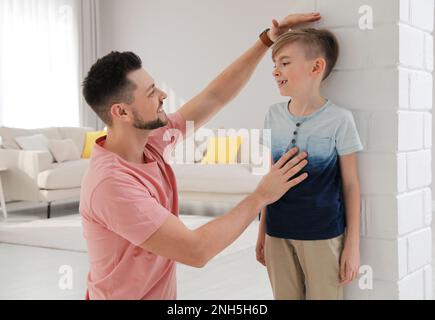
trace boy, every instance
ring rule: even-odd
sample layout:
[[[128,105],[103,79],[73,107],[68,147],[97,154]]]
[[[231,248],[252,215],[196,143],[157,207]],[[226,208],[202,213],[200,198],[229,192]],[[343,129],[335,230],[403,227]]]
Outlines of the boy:
[[[308,152],[307,179],[296,187],[290,190],[280,200],[263,208],[256,249],[257,260],[266,266],[275,299],[343,299],[343,286],[357,278],[360,260],[359,245],[360,201],[360,190],[357,169],[357,152],[363,149],[351,112],[338,106],[320,95],[321,82],[328,77],[338,58],[339,48],[335,36],[327,30],[301,29],[286,33],[277,39],[272,49],[272,57],[275,64],[273,75],[278,85],[281,95],[291,97],[289,102],[274,104],[265,117],[265,128],[271,129],[271,142],[272,162],[276,162],[285,151],[295,147]]]

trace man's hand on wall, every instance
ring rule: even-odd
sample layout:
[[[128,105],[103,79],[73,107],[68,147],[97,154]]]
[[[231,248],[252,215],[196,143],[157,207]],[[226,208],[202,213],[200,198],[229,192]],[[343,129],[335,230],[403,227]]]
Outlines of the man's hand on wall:
[[[321,15],[317,12],[306,14],[291,14],[287,16],[279,22],[273,18],[271,28],[268,33],[269,38],[274,42],[276,41],[279,36],[285,33],[290,30],[290,29],[302,24],[317,21],[321,19]]]

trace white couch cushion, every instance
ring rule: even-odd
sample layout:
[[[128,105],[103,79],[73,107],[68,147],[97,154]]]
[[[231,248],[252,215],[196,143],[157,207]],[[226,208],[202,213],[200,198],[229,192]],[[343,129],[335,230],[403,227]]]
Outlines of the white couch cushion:
[[[0,135],[3,141],[3,148],[8,149],[20,149],[20,148],[14,139],[17,137],[29,136],[37,134],[42,134],[48,139],[62,139],[61,135],[57,128],[30,129],[25,129],[5,127],[0,127]]]
[[[41,134],[36,134],[31,136],[15,137],[15,141],[19,146],[22,150],[37,151],[46,151],[49,153],[51,158],[51,163],[55,160],[50,152],[48,140],[45,135]]]
[[[39,188],[44,189],[50,190],[59,189],[67,189],[80,187],[83,176],[88,167],[89,163],[89,159],[79,159],[81,160],[70,161],[61,163],[57,163],[53,164],[51,169],[41,172],[38,176],[38,184]]]
[[[72,139],[66,139],[62,140],[49,140],[48,145],[49,143],[49,148],[55,159],[59,163],[67,161],[78,160],[81,158],[81,154]]]
[[[88,127],[59,127],[58,129],[63,139],[72,139],[77,147],[81,156],[85,144],[86,132],[92,131],[96,131],[92,128]]]
[[[174,164],[172,167],[176,176],[178,189],[180,191],[185,191],[225,193],[238,193],[245,194],[253,192],[255,189],[262,176],[252,174],[250,165],[241,165],[243,164],[225,165],[180,164]]]
[[[15,142],[19,145],[21,149],[25,150],[44,151],[49,151],[48,140],[44,135],[40,134],[39,134],[34,135],[21,137],[17,137],[15,138]]]

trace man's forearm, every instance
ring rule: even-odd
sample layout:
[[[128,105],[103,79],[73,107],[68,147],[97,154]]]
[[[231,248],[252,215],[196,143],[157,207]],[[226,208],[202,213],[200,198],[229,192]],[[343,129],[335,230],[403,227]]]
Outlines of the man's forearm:
[[[253,46],[229,66],[207,86],[203,92],[213,98],[218,104],[221,107],[225,105],[233,99],[247,83],[261,60],[264,56],[268,49],[260,40],[257,40]]]
[[[204,264],[236,240],[256,217],[264,205],[264,203],[259,197],[254,194],[248,196],[243,200],[234,208],[224,215],[202,226],[195,231],[199,240],[199,247],[198,249],[203,259]]]
[[[195,97],[180,108],[180,112],[187,121],[194,121],[196,129],[203,125],[216,114],[239,93],[249,80],[258,64],[264,56],[268,49],[260,40],[257,40],[254,45],[221,73],[204,89]]]

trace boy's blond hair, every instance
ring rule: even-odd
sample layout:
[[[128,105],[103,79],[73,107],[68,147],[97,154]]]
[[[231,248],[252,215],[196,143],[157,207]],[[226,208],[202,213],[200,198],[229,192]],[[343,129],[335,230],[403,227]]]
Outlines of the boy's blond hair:
[[[325,29],[303,28],[302,29],[292,30],[282,35],[277,39],[272,48],[272,57],[274,60],[278,53],[286,46],[293,43],[300,43],[304,48],[305,54],[307,59],[312,59],[320,57],[324,58],[326,62],[325,72],[322,80],[326,79],[330,74],[336,63],[339,55],[339,47],[338,42],[335,36],[331,31]]]

